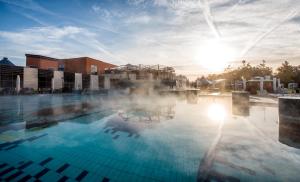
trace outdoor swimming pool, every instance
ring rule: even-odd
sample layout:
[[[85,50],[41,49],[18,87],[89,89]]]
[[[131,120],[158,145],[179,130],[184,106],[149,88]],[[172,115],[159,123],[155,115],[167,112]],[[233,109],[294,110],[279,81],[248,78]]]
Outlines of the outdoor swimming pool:
[[[32,96],[0,96],[0,178],[13,181],[24,180],[32,181],[36,179],[43,181],[169,181],[285,181],[300,181],[300,149],[285,145],[279,142],[278,108],[275,103],[265,104],[258,98],[252,100],[258,104],[251,104],[248,111],[236,115],[232,113],[231,97],[209,96],[181,96],[177,97],[165,96],[156,97],[85,95],[36,95]]]

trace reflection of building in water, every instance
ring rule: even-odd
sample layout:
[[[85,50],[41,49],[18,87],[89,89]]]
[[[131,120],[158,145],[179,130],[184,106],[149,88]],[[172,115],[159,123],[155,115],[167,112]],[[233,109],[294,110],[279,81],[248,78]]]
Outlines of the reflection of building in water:
[[[238,116],[249,116],[250,114],[250,109],[249,104],[247,105],[238,105],[234,104],[233,106],[232,104],[232,114]]]
[[[8,97],[6,98],[2,98],[2,105],[5,104],[14,106],[9,108],[6,107],[1,107],[0,105],[0,126],[4,126],[5,125],[14,123],[23,122],[24,116],[24,110],[23,103],[21,98],[16,96],[16,99],[12,99]]]
[[[189,104],[197,104],[198,102],[198,97],[197,92],[187,92],[186,97],[188,105]]]
[[[300,96],[299,98],[291,97],[281,97],[283,98],[279,98],[279,140],[280,142],[293,147],[298,148],[300,149]]]
[[[232,92],[232,113],[233,115],[244,116],[249,116],[250,112],[249,114],[250,107],[249,109],[249,93],[247,92],[241,92],[237,91],[239,92]]]
[[[153,128],[157,124],[164,120],[169,120],[174,118],[175,114],[174,107],[175,109],[175,102],[171,102],[167,103],[156,104],[154,103],[149,105],[136,103],[131,106],[126,107],[131,109],[125,109],[120,111],[114,116],[108,120],[104,128],[105,129],[105,133],[109,133],[114,134],[119,131],[119,132],[123,132],[128,133],[128,137],[132,137],[132,136],[136,138],[140,136],[140,132],[146,129]],[[114,139],[116,139],[120,136],[115,134]]]
[[[58,107],[53,106],[41,109],[36,112],[32,113],[31,117],[35,118],[27,121],[26,122],[26,128],[28,129],[36,127],[46,127],[51,126],[58,123],[58,122],[62,122],[66,120],[73,119],[91,114],[91,113],[95,112],[94,108],[98,108],[96,104],[86,103],[88,102],[82,102],[82,103],[63,105],[65,106],[56,106]],[[86,123],[90,123],[88,119]]]

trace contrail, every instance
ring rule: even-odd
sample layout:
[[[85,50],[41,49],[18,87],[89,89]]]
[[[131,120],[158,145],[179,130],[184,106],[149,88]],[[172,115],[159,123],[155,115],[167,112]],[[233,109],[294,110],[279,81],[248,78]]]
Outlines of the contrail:
[[[208,2],[206,1],[208,0],[202,0],[201,3],[202,1],[202,6],[203,14],[207,23],[209,27],[212,31],[216,37],[217,38],[219,39],[220,37],[220,33],[217,28],[217,27],[214,22],[213,20],[213,16],[212,16],[210,7]]]
[[[41,13],[48,14],[48,15],[57,16],[55,13],[41,6],[37,3],[31,0],[23,1],[4,0],[0,0],[0,2],[6,3],[7,4],[12,5],[25,9],[27,9]]]
[[[26,13],[18,12],[16,10],[16,13],[18,13],[23,16],[34,21],[43,26],[48,26],[50,25],[46,23],[34,16]]]
[[[251,43],[246,46],[241,53],[241,57],[245,56],[248,52],[254,48],[257,44],[270,34],[279,27],[286,21],[292,18],[298,14],[298,12],[294,10],[290,12],[285,18],[280,21],[275,25],[269,29],[265,32],[256,37],[252,42],[251,40]]]
[[[243,1],[244,0],[240,0],[230,8],[227,12],[230,13],[236,9]]]

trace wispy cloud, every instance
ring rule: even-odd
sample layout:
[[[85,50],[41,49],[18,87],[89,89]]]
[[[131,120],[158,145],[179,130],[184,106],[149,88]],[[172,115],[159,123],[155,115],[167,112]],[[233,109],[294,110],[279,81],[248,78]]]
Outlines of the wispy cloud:
[[[252,49],[261,41],[270,34],[274,31],[279,27],[283,25],[287,20],[290,20],[295,17],[298,13],[297,11],[293,10],[286,16],[282,18],[284,19],[279,20],[275,25],[274,25],[261,34],[259,35],[245,47],[246,48],[242,51],[241,56],[244,56]]]
[[[152,18],[150,18],[152,17],[147,15],[143,15],[141,16],[132,16],[128,18],[127,18],[125,22],[129,24],[137,23],[146,24],[150,22]]]
[[[134,5],[139,5],[145,3],[146,0],[128,0],[128,3]]]
[[[20,56],[24,56],[25,53],[30,53],[41,54],[49,56],[65,57],[63,58],[78,56],[84,56],[82,55],[91,56],[101,59],[112,60],[116,62],[122,62],[122,60],[118,58],[102,44],[96,38],[96,34],[93,33],[83,28],[70,26],[60,28],[56,27],[39,27],[28,29],[22,31],[16,32],[12,32],[0,31],[0,39],[11,44],[11,47],[3,48],[3,52],[4,51],[10,52],[15,49],[14,54]]]

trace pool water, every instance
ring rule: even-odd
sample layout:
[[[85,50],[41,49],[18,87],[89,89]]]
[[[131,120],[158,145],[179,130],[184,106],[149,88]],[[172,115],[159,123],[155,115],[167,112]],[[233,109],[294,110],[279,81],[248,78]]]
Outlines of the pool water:
[[[233,113],[231,97],[211,96],[153,96],[149,97],[116,95],[112,96],[98,95],[36,95],[32,96],[0,96],[0,180],[17,181],[82,181],[300,181],[300,149],[280,143],[278,139],[278,105],[274,104],[251,104],[247,111],[239,114]]]

